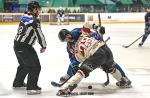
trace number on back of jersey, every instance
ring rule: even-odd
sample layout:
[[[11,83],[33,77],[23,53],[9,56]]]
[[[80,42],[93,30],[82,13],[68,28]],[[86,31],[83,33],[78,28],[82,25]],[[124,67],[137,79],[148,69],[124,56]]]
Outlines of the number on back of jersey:
[[[92,48],[93,44],[96,44],[94,43],[98,41],[94,39],[95,38],[89,37],[85,36],[87,37],[82,37],[78,42],[76,45],[76,51],[79,52],[84,56],[88,51],[89,50]]]

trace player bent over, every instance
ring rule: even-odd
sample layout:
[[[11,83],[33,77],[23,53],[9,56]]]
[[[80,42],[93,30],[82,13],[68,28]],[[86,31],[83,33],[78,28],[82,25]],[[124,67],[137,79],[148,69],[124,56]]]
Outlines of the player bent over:
[[[78,60],[77,61],[75,56],[74,53],[75,43],[76,43],[78,38],[81,34],[83,32],[89,32],[90,36],[95,38],[95,39],[103,41],[103,36],[102,36],[105,32],[105,28],[103,27],[101,27],[100,31],[98,27],[98,26],[94,24],[91,24],[87,23],[81,28],[74,28],[73,30],[69,31],[66,29],[62,29],[59,33],[59,37],[62,42],[64,42],[65,40],[65,36],[66,35],[68,34],[68,37],[67,35],[66,38],[67,37],[71,40],[70,41],[66,41],[67,42],[67,50],[69,57],[71,63],[70,63],[68,67],[67,74],[61,77],[59,83],[63,83],[67,81],[69,78],[75,74],[79,67],[80,62]],[[92,32],[90,29],[94,30],[95,32]],[[99,30],[99,34],[97,33],[96,32],[98,32]],[[70,36],[71,38],[71,39],[69,38]]]
[[[81,64],[81,65],[77,71],[76,74],[71,77],[69,81],[69,85],[64,89],[59,90],[57,93],[58,96],[66,96],[70,94],[77,86],[80,81],[84,78],[88,77],[90,73],[91,72],[97,68],[101,66],[101,67],[105,72],[109,73],[118,81],[116,84],[118,87],[125,88],[131,87],[131,82],[127,77],[122,69],[118,64],[114,62],[113,55],[109,47],[102,41],[96,39],[90,36],[91,35],[87,32],[82,32],[82,33],[78,38],[77,42],[75,44],[75,53],[74,51],[75,56],[77,59]],[[72,37],[69,32],[65,34],[65,39],[63,39],[67,42],[71,41]]]

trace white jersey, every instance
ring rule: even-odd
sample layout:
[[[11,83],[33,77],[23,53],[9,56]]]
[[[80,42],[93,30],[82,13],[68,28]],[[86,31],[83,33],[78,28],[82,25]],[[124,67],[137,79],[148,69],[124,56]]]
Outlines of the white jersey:
[[[82,34],[82,36],[81,34],[76,44],[75,45],[75,55],[78,61],[82,62],[89,57],[95,53],[99,47],[103,46],[105,43],[102,41],[97,40],[94,38],[87,35]]]

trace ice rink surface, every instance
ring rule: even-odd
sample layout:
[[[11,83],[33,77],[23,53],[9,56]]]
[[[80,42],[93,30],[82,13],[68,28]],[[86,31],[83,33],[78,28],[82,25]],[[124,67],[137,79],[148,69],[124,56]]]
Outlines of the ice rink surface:
[[[111,48],[114,55],[115,60],[123,69],[132,82],[132,88],[122,89],[115,86],[116,81],[110,74],[110,84],[106,87],[101,86],[106,80],[106,75],[101,69],[97,69],[90,74],[90,76],[82,81],[74,92],[79,95],[70,97],[77,98],[90,98],[88,97],[97,98],[150,98],[150,42],[150,38],[147,39],[143,46],[139,48],[138,44],[141,40],[141,39],[134,44],[128,48],[123,48],[122,45],[127,45],[131,43],[140,36],[144,33],[144,24],[103,24],[106,28],[106,33],[103,38],[106,39],[110,36],[111,38],[107,43],[110,48]],[[37,52],[40,59],[41,65],[42,67],[39,79],[39,84],[42,88],[42,94],[38,95],[26,95],[26,89],[17,90],[13,90],[12,87],[13,79],[14,79],[18,63],[13,50],[13,41],[16,34],[17,29],[18,25],[0,25],[0,98],[59,98],[59,96],[56,96],[56,92],[61,88],[55,88],[51,86],[50,81],[58,81],[61,76],[65,74],[69,63],[68,55],[66,51],[66,43],[61,43],[58,38],[58,34],[59,30],[65,28],[70,30],[76,27],[80,27],[83,25],[72,25],[58,26],[42,25],[42,29],[47,41],[47,49],[45,53],[40,54],[40,46],[36,42],[35,48]],[[94,89],[87,89],[88,85],[92,85]],[[87,93],[93,93],[91,95]]]

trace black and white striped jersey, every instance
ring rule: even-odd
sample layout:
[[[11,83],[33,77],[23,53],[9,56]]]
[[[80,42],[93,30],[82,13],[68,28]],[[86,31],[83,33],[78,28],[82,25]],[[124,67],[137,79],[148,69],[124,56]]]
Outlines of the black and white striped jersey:
[[[16,41],[25,43],[30,45],[34,45],[36,40],[37,40],[39,44],[40,44],[42,48],[46,48],[46,41],[41,29],[40,21],[38,17],[34,17],[31,15],[29,15],[25,14],[22,18],[21,20],[17,31],[18,31],[15,37],[15,39]]]

